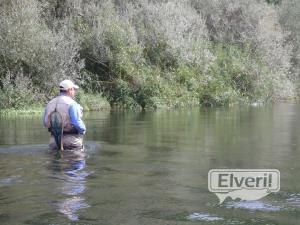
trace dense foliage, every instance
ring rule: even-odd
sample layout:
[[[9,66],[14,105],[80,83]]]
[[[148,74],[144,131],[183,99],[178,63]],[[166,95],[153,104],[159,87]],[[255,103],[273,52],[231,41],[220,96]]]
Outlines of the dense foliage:
[[[1,0],[0,8],[0,108],[23,108],[29,105],[44,102],[56,94],[59,81],[65,78],[73,79],[82,86],[87,96],[82,92],[79,96],[81,100],[89,100],[92,93],[100,99],[106,98],[111,105],[133,108],[179,107],[201,105],[213,106],[244,102],[262,101],[291,98],[296,96],[299,70],[299,36],[300,28],[297,18],[300,7],[298,1],[257,0],[253,1],[243,0],[168,0],[162,1],[152,0],[35,0]],[[91,108],[97,108],[97,100],[89,102]]]

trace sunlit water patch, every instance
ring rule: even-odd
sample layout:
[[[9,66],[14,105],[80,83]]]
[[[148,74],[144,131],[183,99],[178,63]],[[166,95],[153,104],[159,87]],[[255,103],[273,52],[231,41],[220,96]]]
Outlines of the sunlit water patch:
[[[280,191],[274,195],[273,200],[276,204],[281,206],[281,210],[287,211],[294,212],[300,211],[300,193],[294,192]]]
[[[273,212],[280,211],[281,207],[276,205],[272,205],[272,204],[259,201],[229,201],[231,202],[227,202],[225,206],[229,209],[243,209],[252,211],[256,211]]]
[[[194,221],[205,221],[209,222],[218,221],[224,220],[224,219],[215,215],[213,215],[206,213],[193,213],[187,216],[188,221],[189,220]]]
[[[287,202],[297,207],[300,207],[300,195],[299,193],[297,194],[291,194],[289,198],[288,197]]]

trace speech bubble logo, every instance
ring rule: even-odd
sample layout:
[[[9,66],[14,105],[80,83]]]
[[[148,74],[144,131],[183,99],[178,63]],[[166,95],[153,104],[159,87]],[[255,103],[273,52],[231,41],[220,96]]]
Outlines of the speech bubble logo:
[[[219,199],[220,204],[224,202],[227,197],[231,197],[234,201],[236,199],[247,200],[256,200],[260,199],[273,192],[278,192],[280,189],[280,174],[279,170],[275,169],[214,169],[209,171],[208,176],[208,187],[209,191],[215,193]]]

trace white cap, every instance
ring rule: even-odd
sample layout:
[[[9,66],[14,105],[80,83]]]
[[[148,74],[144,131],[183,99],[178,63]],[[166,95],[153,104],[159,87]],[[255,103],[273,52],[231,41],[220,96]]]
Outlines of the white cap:
[[[60,90],[67,90],[72,88],[77,89],[80,87],[76,85],[70,80],[64,80],[59,84]]]

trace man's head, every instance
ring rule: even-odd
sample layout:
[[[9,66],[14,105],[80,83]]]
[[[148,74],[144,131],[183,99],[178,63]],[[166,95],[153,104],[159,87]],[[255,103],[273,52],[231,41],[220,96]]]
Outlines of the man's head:
[[[65,93],[69,96],[73,98],[75,95],[75,89],[76,89],[80,88],[76,85],[70,80],[64,80],[59,84],[60,90],[60,92],[64,92]]]

